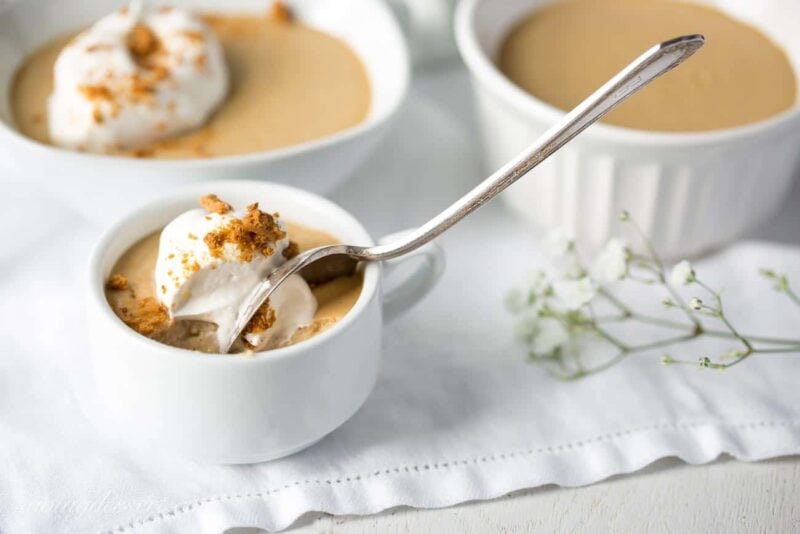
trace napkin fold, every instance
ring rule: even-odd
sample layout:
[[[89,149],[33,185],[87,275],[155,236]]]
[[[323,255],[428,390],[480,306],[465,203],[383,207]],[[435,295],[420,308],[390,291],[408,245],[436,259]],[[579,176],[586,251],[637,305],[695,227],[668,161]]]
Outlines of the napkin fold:
[[[365,405],[351,420],[310,449],[278,461],[248,466],[203,466],[153,450],[141,452],[110,441],[86,419],[93,402],[89,373],[83,298],[86,256],[100,230],[17,183],[1,192],[16,195],[24,208],[12,217],[0,215],[3,228],[25,228],[0,255],[0,532],[180,532],[217,533],[240,525],[282,530],[307,511],[367,515],[393,506],[440,507],[470,500],[494,498],[515,490],[547,484],[575,486],[634,471],[664,456],[676,456],[692,463],[708,462],[725,452],[745,461],[800,453],[800,355],[759,355],[723,373],[686,367],[661,367],[658,353],[639,354],[604,372],[575,382],[560,382],[525,360],[524,349],[513,342],[511,318],[502,307],[504,294],[543,258],[528,230],[496,203],[483,208],[442,237],[449,265],[442,282],[422,304],[386,329],[379,381]],[[333,197],[360,218],[376,236],[422,222],[480,179],[475,140],[452,102],[465,94],[423,85],[416,88],[395,133],[362,170]],[[749,333],[800,337],[800,309],[772,291],[756,270],[770,266],[800,281],[800,250],[767,243],[743,242],[697,263],[697,271],[715,287],[723,287],[731,320]],[[687,359],[733,348],[727,340],[707,340],[678,348]],[[625,294],[639,307],[656,310],[661,297],[646,289]]]

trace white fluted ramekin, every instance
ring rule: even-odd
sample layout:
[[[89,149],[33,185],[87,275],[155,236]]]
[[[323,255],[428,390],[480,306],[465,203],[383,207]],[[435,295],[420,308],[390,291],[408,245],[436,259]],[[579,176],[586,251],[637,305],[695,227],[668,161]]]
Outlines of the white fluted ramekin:
[[[625,234],[616,217],[621,210],[629,211],[663,254],[669,257],[697,254],[724,244],[766,219],[778,208],[797,173],[800,162],[800,105],[764,121],[730,129],[697,133],[655,133],[597,123],[503,194],[506,204],[540,230],[560,226],[574,233],[580,245],[593,251],[613,235]],[[456,13],[456,35],[461,55],[471,72],[488,165],[496,169],[565,115],[560,111],[518,88],[498,70],[493,61],[505,35],[523,17],[548,2],[541,0],[463,0]],[[800,3],[790,0],[771,0],[767,2],[739,2],[731,0],[707,2],[735,17],[757,26],[784,48],[796,73],[800,71],[800,33],[795,26],[800,18]]]

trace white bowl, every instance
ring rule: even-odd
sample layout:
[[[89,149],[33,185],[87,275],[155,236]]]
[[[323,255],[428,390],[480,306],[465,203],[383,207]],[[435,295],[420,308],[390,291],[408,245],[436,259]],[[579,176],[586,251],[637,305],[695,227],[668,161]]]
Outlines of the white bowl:
[[[0,6],[0,173],[17,180],[34,181],[45,191],[65,201],[93,220],[106,222],[135,202],[157,197],[169,188],[201,180],[246,179],[279,181],[321,193],[330,191],[342,182],[381,140],[405,97],[409,82],[409,62],[406,44],[395,19],[381,0],[286,0],[303,22],[340,38],[354,50],[366,67],[371,88],[371,107],[365,122],[320,139],[280,149],[245,155],[203,159],[164,161],[87,154],[55,148],[27,139],[13,128],[9,102],[10,84],[16,69],[28,54],[50,39],[82,28],[120,6],[117,0],[13,0]],[[195,9],[232,12],[263,12],[268,5],[262,0],[235,0],[222,3],[211,0],[167,0],[161,3]]]
[[[135,242],[158,230],[178,214],[195,206],[199,196],[212,191],[237,206],[257,201],[270,210],[279,211],[284,219],[328,231],[345,243],[370,245],[373,241],[359,222],[343,209],[322,197],[284,185],[262,182],[222,181],[212,184],[195,184],[136,210],[112,226],[98,241],[90,260],[87,304],[94,380],[99,398],[98,422],[104,434],[110,434],[137,448],[154,447],[199,461],[214,463],[250,463],[282,457],[313,444],[349,419],[364,402],[375,383],[379,365],[382,323],[404,312],[429,291],[442,273],[444,262],[441,249],[430,243],[413,254],[429,261],[420,262],[409,277],[405,271],[399,282],[381,296],[381,264],[366,264],[362,292],[352,310],[334,326],[305,342],[251,356],[205,354],[167,346],[136,333],[116,316],[105,299],[104,284],[118,258]]]
[[[507,204],[539,230],[559,226],[573,232],[581,245],[592,251],[621,230],[616,217],[621,210],[628,210],[667,257],[696,254],[730,241],[774,213],[788,190],[800,163],[800,105],[766,120],[736,128],[700,133],[654,133],[597,123],[503,194]],[[488,164],[499,167],[564,116],[564,112],[541,101],[516,86],[498,70],[493,61],[507,32],[528,13],[550,2],[543,0],[463,0],[456,13],[456,36],[460,52],[471,73]],[[800,14],[800,3],[792,0],[771,0],[767,2],[717,1],[705,2],[760,28],[785,49],[796,73],[800,73],[800,32],[796,31]]]

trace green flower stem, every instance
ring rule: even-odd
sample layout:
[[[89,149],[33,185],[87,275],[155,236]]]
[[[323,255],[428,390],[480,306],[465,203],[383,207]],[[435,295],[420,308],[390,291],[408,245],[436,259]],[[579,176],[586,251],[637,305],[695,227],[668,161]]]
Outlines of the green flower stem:
[[[627,352],[620,352],[614,357],[601,364],[591,368],[582,368],[575,372],[570,374],[560,376],[561,380],[570,381],[574,380],[606,370],[619,363],[630,354]]]
[[[745,337],[752,342],[782,345],[788,345],[795,350],[800,350],[800,340],[792,339],[778,338],[759,336],[754,336],[746,335]],[[708,329],[704,329],[704,333],[709,336],[721,338],[731,338],[735,337],[731,332]]]
[[[783,291],[796,305],[800,306],[800,298],[791,288],[787,286]]]
[[[764,348],[754,348],[751,353],[775,353],[773,354],[782,353],[789,353],[796,352],[800,349],[797,345],[792,347],[786,347]]]
[[[629,351],[630,353],[647,351],[656,348],[663,347],[692,340],[703,334],[693,332],[680,336],[676,336],[632,347]]]
[[[640,313],[604,287],[598,287],[597,294],[614,309],[607,314],[599,315],[591,301],[579,310],[564,309],[558,305],[536,308],[539,317],[549,317],[558,320],[572,338],[592,333],[613,347],[616,351],[609,359],[594,366],[587,366],[577,345],[562,345],[547,354],[529,353],[529,360],[543,366],[546,371],[565,380],[573,380],[608,369],[631,355],[689,342],[703,336],[734,340],[742,344],[741,348],[715,356],[716,362],[707,356],[695,361],[673,358],[668,354],[662,357],[662,364],[698,365],[702,368],[723,370],[737,365],[754,354],[800,353],[800,340],[761,336],[751,336],[741,333],[726,315],[721,293],[697,278],[693,271],[688,271],[685,283],[698,286],[706,297],[708,304],[697,298],[686,301],[671,283],[663,261],[640,227],[624,211],[620,218],[629,223],[646,247],[646,253],[634,253],[626,247],[626,277],[633,282],[650,285],[655,284],[663,286],[669,296],[663,302],[667,308],[679,308],[686,318],[677,320]],[[631,345],[606,329],[603,325],[620,323],[634,321],[672,330],[672,333],[661,332],[668,337]],[[784,294],[800,308],[800,294],[794,292],[786,275],[777,273],[770,269],[762,269],[761,274],[773,282],[776,291]],[[586,276],[587,271],[577,250],[573,246],[568,252],[574,261],[580,276]],[[552,286],[536,298],[553,298]],[[707,328],[706,324],[713,324],[706,317],[718,321],[723,328]],[[571,280],[577,279],[574,268],[565,276]]]
[[[644,257],[652,261],[653,267],[652,271],[656,276],[658,281],[669,293],[675,303],[685,314],[690,321],[697,327],[701,327],[700,321],[694,315],[684,300],[676,290],[667,282],[664,264],[653,244],[635,220],[629,217],[628,222],[638,235],[641,240],[645,245],[650,258]],[[645,265],[649,262],[645,261]]]
[[[664,272],[664,265],[653,244],[635,220],[629,217],[627,221],[636,232],[646,247],[649,254],[649,258],[654,262],[659,271]]]
[[[631,348],[627,345],[610,334],[596,324],[592,324],[594,325],[589,325],[598,335],[610,343],[617,347],[620,351],[628,353],[631,352]]]
[[[691,331],[699,331],[704,334],[714,337],[725,338],[738,338],[732,332],[706,328],[702,325],[689,325],[685,323],[639,313],[603,288],[599,288],[599,293],[620,311],[621,315],[598,317],[596,322],[601,323],[621,322],[630,319],[659,326],[680,330]],[[788,345],[800,349],[800,339],[794,339],[748,335],[742,335],[753,342],[783,345]]]
[[[731,333],[736,338],[744,345],[748,352],[753,352],[753,347],[750,341],[739,333],[737,329],[732,325],[725,315],[722,300],[720,294],[712,289],[706,284],[698,279],[694,282],[711,294],[715,301],[716,305],[717,318],[722,322]]]
[[[598,294],[602,296],[610,303],[618,309],[622,314],[624,318],[631,318],[634,314],[633,310],[627,305],[620,300],[615,296],[602,287],[598,288]]]
[[[662,269],[662,271],[658,273],[659,280],[662,286],[666,288],[678,308],[682,310],[689,320],[694,324],[696,328],[703,328],[698,318],[693,314],[691,309],[688,306],[685,301],[680,295],[666,280],[666,277]]]

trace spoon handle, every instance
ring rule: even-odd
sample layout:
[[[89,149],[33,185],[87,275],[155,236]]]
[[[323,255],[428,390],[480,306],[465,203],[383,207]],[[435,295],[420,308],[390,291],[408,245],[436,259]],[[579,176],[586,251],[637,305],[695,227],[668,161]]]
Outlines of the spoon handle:
[[[558,150],[582,131],[637,91],[661,75],[681,64],[704,44],[704,37],[700,35],[688,35],[669,40],[653,47],[640,56],[587,98],[519,155],[499,169],[473,189],[439,214],[414,231],[395,242],[359,250],[358,257],[365,260],[385,260],[403,255],[427,243],[490,200]]]

